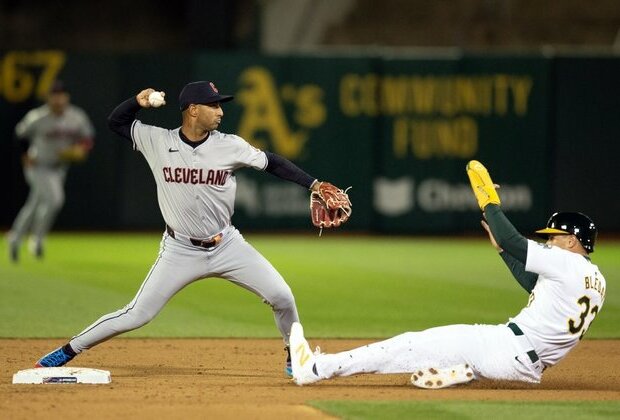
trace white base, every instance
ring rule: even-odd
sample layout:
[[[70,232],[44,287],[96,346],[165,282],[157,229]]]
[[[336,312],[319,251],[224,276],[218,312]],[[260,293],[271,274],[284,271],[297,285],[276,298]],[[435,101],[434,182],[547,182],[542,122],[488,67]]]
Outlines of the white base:
[[[73,367],[51,367],[47,368],[36,368],[18,371],[13,377],[13,384],[61,384],[72,383],[95,384],[106,384],[111,382],[111,376],[109,371],[89,368]]]

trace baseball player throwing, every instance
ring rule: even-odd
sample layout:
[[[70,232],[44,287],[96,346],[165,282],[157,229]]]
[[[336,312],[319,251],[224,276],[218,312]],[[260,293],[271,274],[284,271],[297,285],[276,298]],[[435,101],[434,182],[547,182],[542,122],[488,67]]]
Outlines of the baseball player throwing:
[[[442,388],[481,378],[539,383],[544,369],[556,365],[579,342],[602,307],[605,296],[605,280],[598,267],[591,262],[589,255],[594,251],[596,228],[590,219],[581,213],[565,212],[552,214],[545,228],[536,232],[547,240],[544,244],[528,240],[519,234],[500,209],[500,199],[485,167],[477,161],[470,161],[466,168],[474,193],[486,219],[483,223],[491,242],[522,287],[530,293],[527,306],[507,323],[498,325],[455,325],[433,328],[419,332],[409,332],[384,341],[336,354],[313,354],[304,338],[302,326],[298,323],[293,324],[290,340],[294,381],[300,386],[336,376],[345,376],[362,373],[411,373],[411,384],[423,388]]]
[[[42,258],[44,240],[64,202],[64,183],[70,162],[84,160],[93,143],[94,130],[88,117],[82,109],[70,103],[70,95],[61,81],[56,81],[48,94],[45,104],[28,112],[15,128],[16,136],[23,140],[24,152],[22,159],[25,178],[31,189],[26,202],[18,214],[8,235],[10,257],[13,262],[18,262],[20,245],[24,236],[31,232],[31,251],[38,258]]]
[[[122,309],[103,316],[74,337],[65,345],[42,357],[36,365],[40,367],[62,366],[78,354],[119,334],[139,328],[155,317],[173,295],[192,282],[206,277],[221,277],[254,293],[271,306],[277,326],[288,349],[288,334],[293,323],[299,321],[298,313],[291,289],[275,268],[249,244],[231,223],[234,205],[236,186],[235,170],[246,167],[265,171],[319,193],[332,184],[319,182],[292,163],[279,155],[257,149],[238,136],[221,133],[217,129],[224,114],[220,105],[234,97],[220,94],[212,82],[200,81],[187,84],[182,90],[179,97],[182,120],[182,126],[172,130],[144,124],[135,117],[140,109],[164,104],[161,94],[155,94],[153,89],[146,89],[119,105],[108,118],[109,126],[116,133],[132,141],[134,149],[142,153],[150,166],[157,185],[158,201],[166,226],[161,243],[159,255],[132,301]],[[290,353],[284,370],[290,375]]]

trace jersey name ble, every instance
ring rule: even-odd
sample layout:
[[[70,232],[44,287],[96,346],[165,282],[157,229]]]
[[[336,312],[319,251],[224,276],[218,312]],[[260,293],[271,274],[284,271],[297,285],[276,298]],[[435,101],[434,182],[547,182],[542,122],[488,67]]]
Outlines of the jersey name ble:
[[[598,292],[603,300],[605,299],[605,287],[595,274],[594,278],[593,280],[591,276],[585,276],[584,280],[585,282],[585,289],[592,289]]]
[[[174,168],[170,167],[163,167],[164,180],[169,183],[201,184],[212,185],[224,185],[230,175],[230,171],[222,170],[187,168],[182,168],[178,167]]]

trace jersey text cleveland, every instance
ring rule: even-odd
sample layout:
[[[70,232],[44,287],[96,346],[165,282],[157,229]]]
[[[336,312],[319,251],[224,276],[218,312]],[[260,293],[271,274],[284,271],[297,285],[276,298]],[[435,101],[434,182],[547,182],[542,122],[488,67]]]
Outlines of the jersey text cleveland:
[[[171,183],[183,183],[217,185],[224,185],[230,174],[230,171],[222,170],[207,170],[191,168],[180,168],[164,167],[163,169],[164,181]]]

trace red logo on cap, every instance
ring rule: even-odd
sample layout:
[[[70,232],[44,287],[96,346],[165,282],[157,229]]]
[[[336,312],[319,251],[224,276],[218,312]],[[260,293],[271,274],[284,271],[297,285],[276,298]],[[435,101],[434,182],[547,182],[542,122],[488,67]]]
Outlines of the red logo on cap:
[[[219,92],[217,88],[216,87],[213,82],[209,82],[210,85],[214,92],[219,94]]]

